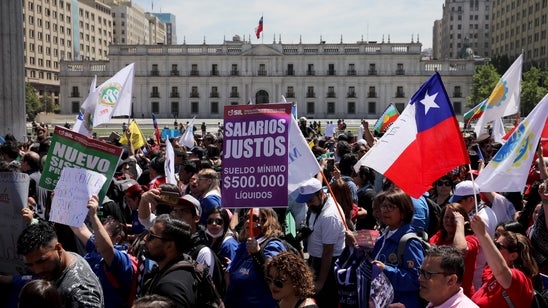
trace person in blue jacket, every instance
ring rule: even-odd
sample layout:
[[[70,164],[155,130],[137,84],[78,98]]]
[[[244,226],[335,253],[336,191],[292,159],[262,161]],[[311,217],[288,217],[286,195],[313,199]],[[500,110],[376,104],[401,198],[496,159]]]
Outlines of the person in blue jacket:
[[[252,220],[253,237],[249,236],[249,217],[245,217],[245,222],[242,231],[243,240],[238,246],[234,258],[229,265],[227,269],[229,278],[227,291],[224,300],[225,307],[229,308],[236,307],[246,307],[273,308],[277,306],[276,302],[273,298],[268,285],[264,277],[264,265],[267,260],[286,250],[284,245],[281,241],[271,238],[279,238],[282,234],[282,230],[275,213],[271,208],[252,208],[253,217]]]
[[[424,259],[424,252],[421,243],[416,240],[409,240],[406,245],[404,254],[401,263],[400,258],[397,254],[398,243],[403,235],[415,231],[411,225],[414,212],[413,204],[411,198],[399,188],[392,188],[384,193],[384,199],[380,205],[383,223],[387,226],[383,234],[376,242],[372,255],[374,259],[373,263],[377,265],[389,279],[394,289],[394,296],[393,303],[402,303],[407,308],[422,307],[421,301],[419,295],[419,290],[418,271]]]

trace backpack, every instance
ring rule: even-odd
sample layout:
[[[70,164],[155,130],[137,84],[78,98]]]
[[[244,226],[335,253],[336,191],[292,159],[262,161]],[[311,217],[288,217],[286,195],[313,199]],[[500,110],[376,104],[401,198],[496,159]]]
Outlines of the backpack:
[[[400,239],[397,250],[398,262],[398,266],[402,266],[404,264],[403,260],[405,251],[407,244],[410,240],[416,240],[421,243],[422,247],[425,252],[429,250],[431,246],[428,241],[428,235],[423,231],[416,232],[412,232],[404,234]]]
[[[163,275],[165,275],[176,270],[186,270],[192,273],[194,280],[193,285],[196,301],[196,307],[201,307],[224,308],[224,304],[220,295],[209,273],[209,269],[208,267],[198,263],[194,260],[190,260],[181,260],[170,267]]]
[[[432,237],[439,229],[441,217],[441,207],[434,201],[428,197],[424,196],[425,199],[428,206],[429,214],[429,221],[427,233],[428,233],[428,237]]]
[[[300,257],[302,257],[302,255],[299,250],[298,250],[292,245],[284,239],[283,239],[276,237],[269,237],[269,238],[265,240],[261,245],[260,243],[260,249],[263,250],[271,241],[276,240],[281,242],[285,248],[285,249],[287,252],[291,252]]]
[[[137,258],[130,254],[128,254],[130,259],[133,271],[132,281],[130,287],[129,292],[129,296],[127,297],[126,306],[124,307],[132,307],[133,302],[136,298],[138,279],[138,262]],[[120,290],[120,286],[116,277],[111,272],[107,270],[106,265],[107,264],[103,264],[105,268],[105,274],[107,279],[116,290],[116,292],[123,298],[127,296]]]
[[[226,289],[226,282],[224,278],[224,272],[222,263],[216,253],[212,249],[211,251],[214,261],[213,275],[211,278],[216,287],[216,289],[221,296],[224,296]],[[208,246],[202,244],[198,244],[191,249],[189,253],[193,260],[196,260],[199,253],[201,249]],[[201,265],[207,268],[209,274],[209,267],[206,265]]]

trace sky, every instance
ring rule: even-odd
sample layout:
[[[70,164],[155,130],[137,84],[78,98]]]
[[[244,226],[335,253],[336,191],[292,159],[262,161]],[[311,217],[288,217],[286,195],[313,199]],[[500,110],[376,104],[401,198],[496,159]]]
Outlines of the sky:
[[[245,35],[246,41],[250,34],[252,44],[264,43],[268,44],[272,43],[275,35],[277,43],[280,34],[282,43],[298,43],[301,36],[303,43],[320,43],[320,38],[328,44],[340,43],[342,34],[343,43],[354,43],[361,40],[382,42],[383,38],[387,43],[389,35],[391,43],[410,43],[412,38],[416,41],[418,35],[423,49],[432,48],[432,31],[434,20],[442,18],[442,6],[445,0],[278,0],[274,1],[232,0],[132,0],[148,12],[172,13],[176,16],[176,32],[178,44],[182,44],[185,39],[187,44],[202,44],[205,38],[207,44],[221,44],[225,38],[230,41],[234,35]],[[263,36],[259,39],[255,38],[254,31],[261,16],[263,16]]]

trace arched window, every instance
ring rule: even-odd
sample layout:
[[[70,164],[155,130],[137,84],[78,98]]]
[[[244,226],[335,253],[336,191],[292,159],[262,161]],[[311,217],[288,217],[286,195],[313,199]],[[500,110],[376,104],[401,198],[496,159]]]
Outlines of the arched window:
[[[256,93],[255,102],[257,104],[268,104],[269,102],[269,93],[264,90],[260,90]]]

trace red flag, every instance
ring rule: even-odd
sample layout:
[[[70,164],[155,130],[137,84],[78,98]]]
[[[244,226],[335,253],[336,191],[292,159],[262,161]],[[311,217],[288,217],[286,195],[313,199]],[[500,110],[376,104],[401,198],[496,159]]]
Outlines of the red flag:
[[[435,73],[412,97],[407,107],[379,141],[354,167],[358,171],[361,165],[369,166],[388,178],[408,194],[416,199],[428,190],[433,182],[456,167],[470,162],[463,138],[451,104],[439,74]]]
[[[154,129],[155,129],[155,133],[156,141],[159,147],[161,144],[161,134],[159,130],[156,118],[154,114],[152,114]]]
[[[258,27],[255,30],[257,39],[258,38],[260,38],[260,36],[263,30],[263,18],[261,15],[261,18],[260,18]]]
[[[543,130],[541,134],[540,143],[542,144],[543,148],[543,155],[544,157],[548,157],[548,118],[547,121],[545,123]]]

